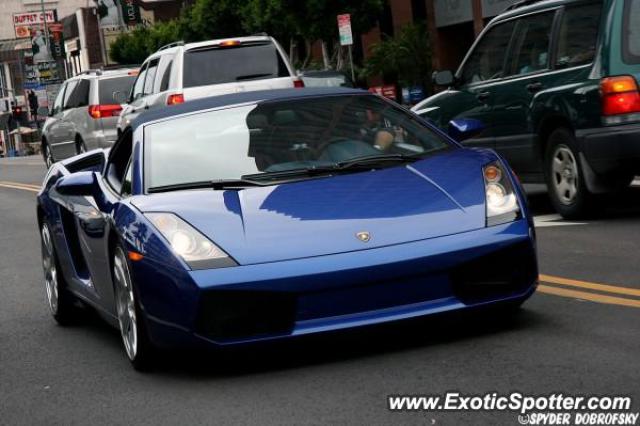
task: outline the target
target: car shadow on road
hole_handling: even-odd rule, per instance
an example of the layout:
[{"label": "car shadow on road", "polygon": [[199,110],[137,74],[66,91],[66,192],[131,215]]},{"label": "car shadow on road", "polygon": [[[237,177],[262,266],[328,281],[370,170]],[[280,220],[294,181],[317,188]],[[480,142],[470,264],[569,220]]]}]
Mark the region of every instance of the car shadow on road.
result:
[{"label": "car shadow on road", "polygon": [[[586,215],[585,220],[604,221],[636,218],[640,218],[640,187],[630,187],[621,191],[611,194],[597,196],[595,203],[595,207],[591,213]],[[545,189],[538,187],[536,190],[528,192],[527,195],[530,211],[535,216],[554,214],[556,213],[552,205],[549,197]]]},{"label": "car shadow on road", "polygon": [[526,305],[517,312],[507,312],[492,310],[442,314],[422,319],[405,321],[390,324],[304,337],[269,343],[253,344],[238,348],[209,351],[195,351],[165,354],[160,359],[153,373],[184,378],[226,378],[350,361],[448,344],[461,341],[477,339],[502,333],[514,333],[526,329],[548,327],[552,319],[543,313],[528,309]]}]

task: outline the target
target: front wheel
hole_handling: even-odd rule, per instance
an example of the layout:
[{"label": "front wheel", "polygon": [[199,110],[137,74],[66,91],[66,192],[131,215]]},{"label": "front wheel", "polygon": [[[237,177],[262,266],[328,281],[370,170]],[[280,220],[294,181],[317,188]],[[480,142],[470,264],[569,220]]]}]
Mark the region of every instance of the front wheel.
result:
[{"label": "front wheel", "polygon": [[584,217],[593,206],[593,195],[589,191],[585,183],[583,170],[580,164],[575,141],[572,133],[568,129],[560,128],[552,132],[548,140],[545,173],[550,197],[555,210],[567,219],[574,219]]},{"label": "front wheel", "polygon": [[45,222],[41,228],[41,237],[42,257],[46,295],[49,308],[52,315],[57,322],[62,325],[68,325],[73,323],[76,319],[78,310],[75,304],[74,296],[70,294],[66,286],[66,282],[60,268],[49,225]]},{"label": "front wheel", "polygon": [[113,279],[116,309],[120,332],[126,354],[135,369],[141,371],[148,370],[153,364],[155,351],[149,339],[129,268],[128,262],[124,251],[121,247],[117,247],[114,254],[113,263]]}]

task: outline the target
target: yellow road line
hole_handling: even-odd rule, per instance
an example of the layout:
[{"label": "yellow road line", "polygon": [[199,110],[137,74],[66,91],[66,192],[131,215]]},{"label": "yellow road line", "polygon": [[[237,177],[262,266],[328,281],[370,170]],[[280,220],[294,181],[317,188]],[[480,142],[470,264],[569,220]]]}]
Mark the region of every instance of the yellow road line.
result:
[{"label": "yellow road line", "polygon": [[0,182],[0,187],[23,190],[37,193],[40,191],[40,187],[33,186],[29,185],[21,184],[13,182]]},{"label": "yellow road line", "polygon": [[586,292],[555,287],[540,284],[537,288],[539,292],[559,296],[580,299],[596,302],[631,307],[640,308],[640,300],[630,299],[618,297],[604,295]]},{"label": "yellow road line", "polygon": [[19,186],[28,187],[36,189],[40,189],[41,186],[37,184],[32,184],[20,182],[8,181],[0,181],[0,184],[5,184]]},{"label": "yellow road line", "polygon": [[544,282],[554,284],[577,287],[606,292],[640,297],[640,289],[636,289],[603,284],[594,283],[577,280],[558,277],[548,275],[540,274],[539,277],[540,282]]}]

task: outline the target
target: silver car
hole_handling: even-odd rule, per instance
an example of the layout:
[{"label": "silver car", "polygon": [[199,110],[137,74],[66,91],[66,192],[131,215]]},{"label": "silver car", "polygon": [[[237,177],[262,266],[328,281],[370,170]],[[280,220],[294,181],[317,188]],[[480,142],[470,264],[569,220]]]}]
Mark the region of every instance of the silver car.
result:
[{"label": "silver car", "polygon": [[116,126],[118,117],[122,109],[123,94],[129,93],[137,74],[137,69],[119,69],[110,71],[94,70],[86,71],[68,80],[63,83],[50,111],[50,115],[43,126],[42,147],[43,157],[48,167],[55,162],[92,149],[110,147],[117,138]]},{"label": "silver car", "polygon": [[173,105],[205,97],[248,91],[291,88],[304,86],[303,82],[296,74],[285,52],[274,38],[260,35],[256,36],[214,40],[186,44],[179,42],[164,47],[147,58],[143,64],[130,96],[129,103],[124,109],[118,121],[118,131],[124,130],[135,117],[143,111],[169,105]]}]

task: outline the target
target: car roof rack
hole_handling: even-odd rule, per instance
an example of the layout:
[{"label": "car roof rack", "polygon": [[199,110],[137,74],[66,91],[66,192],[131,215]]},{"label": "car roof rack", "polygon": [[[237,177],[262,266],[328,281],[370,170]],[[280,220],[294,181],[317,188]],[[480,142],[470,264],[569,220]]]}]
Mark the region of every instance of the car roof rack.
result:
[{"label": "car roof rack", "polygon": [[182,41],[178,41],[171,43],[170,43],[159,48],[158,51],[160,51],[168,49],[173,47],[180,46],[184,45],[184,41],[180,40]]},{"label": "car roof rack", "polygon": [[98,76],[102,74],[102,69],[90,69],[82,71],[76,75],[89,75],[93,74],[98,75]]},{"label": "car roof rack", "polygon": [[103,67],[102,68],[103,71],[110,71],[123,69],[132,68],[140,68],[141,64],[110,64],[112,65],[107,65]]},{"label": "car roof rack", "polygon": [[508,11],[514,10],[518,8],[522,7],[543,1],[544,0],[519,0],[505,8],[502,13],[504,13]]},{"label": "car roof rack", "polygon": [[269,34],[266,32],[260,32],[256,33],[250,35],[253,37],[262,36],[267,36],[268,38]]}]

